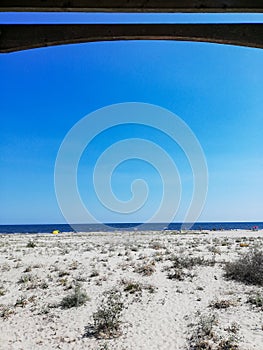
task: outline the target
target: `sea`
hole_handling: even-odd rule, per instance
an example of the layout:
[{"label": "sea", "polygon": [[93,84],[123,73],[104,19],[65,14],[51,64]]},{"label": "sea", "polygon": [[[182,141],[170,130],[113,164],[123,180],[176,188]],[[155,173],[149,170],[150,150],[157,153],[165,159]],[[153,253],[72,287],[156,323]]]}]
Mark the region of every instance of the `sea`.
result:
[{"label": "sea", "polygon": [[58,230],[61,232],[100,232],[125,231],[149,231],[155,231],[176,230],[176,231],[184,229],[199,230],[211,230],[215,231],[220,230],[235,230],[237,229],[250,230],[254,229],[263,230],[263,222],[199,222],[194,224],[170,223],[148,223],[144,224],[140,223],[116,223],[94,224],[74,224],[74,228],[67,224],[55,224],[11,225],[0,225],[0,234],[15,234],[19,233],[28,234],[33,234],[50,233],[54,230]]}]

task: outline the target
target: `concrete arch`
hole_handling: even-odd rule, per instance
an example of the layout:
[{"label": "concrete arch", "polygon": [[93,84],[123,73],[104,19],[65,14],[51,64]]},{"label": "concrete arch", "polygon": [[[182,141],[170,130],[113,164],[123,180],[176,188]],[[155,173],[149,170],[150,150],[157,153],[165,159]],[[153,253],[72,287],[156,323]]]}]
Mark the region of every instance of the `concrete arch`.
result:
[{"label": "concrete arch", "polygon": [[10,0],[1,0],[0,11],[23,12],[61,12],[135,12],[139,13],[146,12],[159,12],[174,13],[179,12],[186,13],[229,12],[252,12],[263,12],[262,5],[259,0],[146,0],[64,0]]},{"label": "concrete arch", "polygon": [[110,24],[99,24],[79,25],[73,24],[59,25],[0,25],[0,52],[5,53],[36,48],[58,45],[80,43],[104,41],[129,40],[170,40],[183,41],[204,42],[234,45],[250,47],[263,48],[263,24]]}]

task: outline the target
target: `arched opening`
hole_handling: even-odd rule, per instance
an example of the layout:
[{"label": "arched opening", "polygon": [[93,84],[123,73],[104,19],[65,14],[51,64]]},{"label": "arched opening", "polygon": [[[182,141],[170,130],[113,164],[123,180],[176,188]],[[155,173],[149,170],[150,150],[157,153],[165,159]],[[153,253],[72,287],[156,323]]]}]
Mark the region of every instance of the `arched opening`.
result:
[{"label": "arched opening", "polygon": [[[238,348],[240,340],[242,348],[259,348],[262,341],[261,317],[257,307],[261,307],[262,296],[247,285],[225,279],[221,269],[225,261],[234,261],[239,253],[258,246],[262,239],[262,199],[263,195],[262,138],[263,123],[262,112],[263,51],[252,47],[262,47],[261,25],[165,25],[68,26],[14,25],[1,27],[0,47],[3,52],[24,51],[0,55],[1,99],[0,157],[1,161],[0,187],[1,199],[0,224],[0,233],[55,233],[50,235],[31,235],[1,236],[0,252],[2,256],[0,286],[0,315],[5,321],[4,337],[0,340],[3,348],[56,348],[71,347],[75,349],[116,347],[134,349]],[[60,148],[66,149],[65,163],[59,164],[65,192],[76,185],[82,201],[99,223],[84,226],[85,233],[72,232],[74,223],[87,223],[80,215],[73,197],[67,197],[64,203],[72,216],[72,226],[67,225],[58,205],[54,188],[54,170]],[[209,174],[209,186],[206,204],[194,232],[181,229],[195,185],[206,181],[206,175],[199,163],[201,146],[205,155]],[[258,1],[178,1],[176,10],[197,11],[254,9]],[[27,10],[57,9],[73,11],[87,5],[86,10],[95,10],[95,1],[27,0]],[[248,259],[238,264],[228,264],[230,274],[240,281],[261,283],[259,255],[255,249],[255,264]],[[111,1],[121,11],[135,4],[134,11],[169,11],[172,1]],[[96,320],[105,310],[111,315],[119,314],[122,303],[117,298],[121,292],[127,302],[126,318],[117,320],[112,329],[102,328],[102,333],[88,320]],[[176,200],[182,200],[173,222],[159,222],[147,227],[148,232],[136,231],[144,223],[165,203],[165,212],[176,206]],[[87,289],[91,303],[109,292],[108,288],[117,282],[119,290],[110,290],[112,298],[102,302],[99,312],[93,314],[93,305],[88,304]],[[0,8],[21,10],[18,0],[11,1],[1,0]],[[105,11],[110,11],[107,0],[98,1]],[[76,137],[63,143],[70,130]],[[74,186],[67,186],[73,168]],[[135,210],[130,214],[129,202],[135,203]],[[100,108],[113,104],[118,105],[105,110]],[[123,222],[130,230],[125,234]],[[17,291],[25,294],[17,299]],[[38,50],[26,49],[53,46]],[[212,43],[223,43],[232,45],[216,45]],[[136,281],[126,280],[127,275]]]}]

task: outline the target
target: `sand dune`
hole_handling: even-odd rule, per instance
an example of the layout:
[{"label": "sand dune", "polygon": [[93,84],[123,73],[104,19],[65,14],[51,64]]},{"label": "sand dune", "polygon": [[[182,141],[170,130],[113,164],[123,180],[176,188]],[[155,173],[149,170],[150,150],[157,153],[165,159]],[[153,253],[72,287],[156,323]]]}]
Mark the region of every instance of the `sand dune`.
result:
[{"label": "sand dune", "polygon": [[[256,232],[236,230],[228,231],[179,234],[175,232],[125,232],[103,233],[62,233],[55,236],[50,234],[32,235],[0,235],[0,316],[0,350],[19,349],[117,349],[152,350],[201,349],[201,342],[207,343],[202,349],[239,349],[243,350],[262,349],[263,339],[263,308],[248,301],[252,296],[263,295],[261,286],[247,284],[224,278],[224,270],[225,262],[232,261],[255,247],[262,248],[263,240],[263,231]],[[96,331],[93,315],[98,311],[107,295],[102,293],[115,289],[123,306],[120,315],[120,324],[118,330],[110,334]],[[66,308],[62,299],[75,293],[83,293],[83,305],[81,297],[77,302],[77,306]],[[184,258],[184,267],[179,269],[175,268],[177,257]],[[114,338],[106,339],[109,335]]]}]

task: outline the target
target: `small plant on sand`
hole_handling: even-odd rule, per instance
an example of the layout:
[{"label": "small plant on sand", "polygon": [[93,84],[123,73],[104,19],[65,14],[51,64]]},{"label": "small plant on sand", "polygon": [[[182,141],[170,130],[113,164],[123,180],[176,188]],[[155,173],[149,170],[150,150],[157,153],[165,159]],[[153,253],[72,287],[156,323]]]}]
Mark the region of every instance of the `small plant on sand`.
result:
[{"label": "small plant on sand", "polygon": [[153,261],[151,262],[147,262],[140,265],[135,268],[135,272],[136,272],[143,275],[144,276],[148,276],[152,275],[155,271],[155,262]]},{"label": "small plant on sand", "polygon": [[237,334],[240,329],[240,327],[238,323],[234,322],[231,324],[226,328],[225,327],[225,331],[226,331],[233,334]]},{"label": "small plant on sand", "polygon": [[173,256],[168,259],[172,261],[172,266],[164,268],[166,269],[164,270],[168,270],[167,277],[169,279],[175,279],[181,281],[182,281],[187,277],[193,278],[191,277],[195,276],[189,273],[184,270],[190,270],[196,266],[207,266],[212,265],[215,263],[214,262],[207,260],[206,260],[202,257],[177,256]]},{"label": "small plant on sand", "polygon": [[110,350],[109,346],[107,345],[109,344],[101,344],[97,350]]},{"label": "small plant on sand", "polygon": [[172,268],[172,270],[170,270],[167,274],[167,278],[173,280],[175,279],[179,281],[183,281],[186,276],[186,275],[183,270],[184,269],[178,268]]},{"label": "small plant on sand", "polygon": [[217,323],[217,319],[215,315],[213,314],[203,314],[205,315],[201,315],[198,323],[196,326],[192,335],[189,339],[189,349],[192,350],[210,350],[214,349],[213,346],[213,341],[215,336],[213,328],[216,323]]},{"label": "small plant on sand", "polygon": [[32,266],[27,266],[23,272],[26,273],[28,273],[32,271]]},{"label": "small plant on sand", "polygon": [[59,270],[58,277],[60,277],[60,278],[65,276],[69,276],[71,274],[67,271],[61,270]]},{"label": "small plant on sand", "polygon": [[239,349],[238,342],[240,339],[239,335],[238,337],[238,332],[240,328],[238,324],[236,323],[232,323],[229,327],[224,330],[228,332],[228,335],[226,339],[222,338],[221,339],[216,349],[219,350],[237,350]]},{"label": "small plant on sand", "polygon": [[226,339],[222,339],[218,345],[216,349],[219,350],[237,350],[239,349],[238,345],[236,341],[236,338],[232,336]]},{"label": "small plant on sand", "polygon": [[29,240],[29,241],[26,246],[28,248],[35,248],[36,247],[36,243],[32,240]]},{"label": "small plant on sand", "polygon": [[176,268],[181,268],[190,269],[196,266],[209,266],[214,265],[214,261],[210,260],[206,260],[202,257],[198,257],[178,256],[174,256],[171,258],[173,265],[173,267]]},{"label": "small plant on sand", "polygon": [[67,278],[62,278],[58,280],[58,283],[64,287],[68,285],[68,278],[66,277]]},{"label": "small plant on sand", "polygon": [[50,311],[50,306],[48,305],[44,305],[44,307],[43,305],[39,311],[38,310],[38,315],[45,315],[49,313]]},{"label": "small plant on sand", "polygon": [[90,277],[93,278],[91,277],[95,277],[99,276],[99,274],[98,270],[95,270],[95,269],[91,271]]},{"label": "small plant on sand", "polygon": [[142,285],[141,287],[140,283],[129,281],[125,283],[124,284],[124,292],[126,292],[130,294],[139,293],[141,293],[142,289]]},{"label": "small plant on sand", "polygon": [[86,282],[87,280],[86,276],[80,274],[76,276],[75,279],[76,281],[81,282]]},{"label": "small plant on sand", "polygon": [[1,267],[1,271],[4,271],[2,272],[6,271],[10,271],[11,268],[9,264],[5,262]]},{"label": "small plant on sand", "polygon": [[14,310],[11,306],[5,305],[0,305],[0,317],[4,319],[5,320],[7,320],[13,313],[14,315]]},{"label": "small plant on sand", "polygon": [[123,290],[128,296],[128,294],[135,295],[136,299],[138,296],[139,300],[142,295],[143,290],[147,291],[148,293],[152,294],[154,293],[156,289],[153,285],[149,284],[143,284],[135,281],[122,279],[120,283],[123,285]]},{"label": "small plant on sand", "polygon": [[63,298],[60,304],[61,307],[65,309],[71,308],[74,307],[78,307],[85,304],[86,302],[90,300],[90,299],[85,291],[81,289],[81,287],[78,283],[75,287],[74,292],[71,294]]},{"label": "small plant on sand", "polygon": [[165,247],[161,242],[157,241],[153,241],[149,244],[149,248],[156,250],[164,249]]},{"label": "small plant on sand", "polygon": [[5,289],[1,284],[0,289],[0,296],[2,296],[6,294],[6,290]]},{"label": "small plant on sand", "polygon": [[40,287],[41,282],[39,278],[35,275],[31,274],[27,273],[29,274],[23,274],[18,281],[19,284],[21,284],[25,285],[26,289],[34,289]]},{"label": "small plant on sand", "polygon": [[258,285],[263,286],[263,251],[254,248],[237,260],[233,262],[226,263],[225,268],[225,277],[231,279],[249,284]]},{"label": "small plant on sand", "polygon": [[235,306],[235,303],[233,301],[229,300],[217,300],[212,302],[211,302],[209,306],[215,309],[225,309],[230,307],[231,306]]},{"label": "small plant on sand", "polygon": [[251,304],[262,309],[263,311],[263,294],[257,293],[254,295],[249,297],[247,301]]},{"label": "small plant on sand", "polygon": [[70,253],[70,250],[67,248],[62,248],[60,253],[61,255],[65,255]]},{"label": "small plant on sand", "polygon": [[38,268],[44,267],[41,265],[41,264],[37,263],[38,264],[34,264],[32,267],[32,269],[35,268],[33,269]]},{"label": "small plant on sand", "polygon": [[196,326],[192,335],[189,339],[189,349],[192,350],[239,350],[238,343],[239,338],[238,336],[239,326],[235,323],[233,323],[228,327],[223,330],[228,333],[223,336],[216,333],[215,326],[218,326],[218,322],[216,314],[204,314],[200,316],[198,324]]},{"label": "small plant on sand", "polygon": [[115,289],[110,290],[105,292],[101,303],[97,311],[93,314],[94,328],[94,335],[98,338],[113,338],[117,337],[121,335],[121,331],[120,327],[121,323],[121,318],[124,307],[124,305],[122,301],[121,292]]},{"label": "small plant on sand", "polygon": [[163,255],[163,254],[158,251],[156,253],[152,255],[153,258],[155,262],[162,262],[164,260]]},{"label": "small plant on sand", "polygon": [[18,281],[18,283],[22,284],[23,283],[33,282],[35,280],[35,276],[34,276],[31,274],[23,274]]},{"label": "small plant on sand", "polygon": [[48,282],[46,281],[42,281],[39,283],[39,287],[42,289],[48,289],[49,287]]},{"label": "small plant on sand", "polygon": [[24,266],[23,265],[21,262],[17,262],[14,266],[15,269],[18,269]]},{"label": "small plant on sand", "polygon": [[217,322],[217,318],[215,314],[211,314],[207,315],[203,315],[200,317],[200,321],[198,327],[199,334],[203,335],[204,336],[212,337],[213,335],[213,327]]},{"label": "small plant on sand", "polygon": [[74,261],[70,264],[69,269],[72,270],[77,270],[79,265],[80,264],[76,261]]},{"label": "small plant on sand", "polygon": [[26,297],[24,296],[20,296],[22,297],[19,297],[16,301],[14,306],[17,307],[25,307],[28,303],[28,301]]}]

